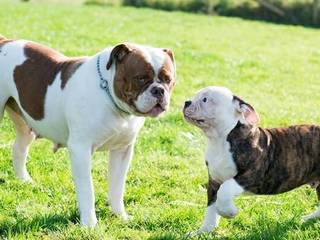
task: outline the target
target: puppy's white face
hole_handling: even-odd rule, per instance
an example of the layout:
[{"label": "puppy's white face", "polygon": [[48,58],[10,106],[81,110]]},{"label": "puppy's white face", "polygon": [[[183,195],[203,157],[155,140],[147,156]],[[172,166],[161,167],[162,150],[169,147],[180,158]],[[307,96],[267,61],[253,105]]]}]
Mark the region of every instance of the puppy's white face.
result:
[{"label": "puppy's white face", "polygon": [[112,61],[116,62],[116,67],[114,79],[114,89],[116,97],[120,100],[122,104],[126,105],[126,109],[132,113],[139,116],[145,116],[156,117],[168,109],[170,101],[170,97],[175,81],[175,67],[173,53],[169,50],[136,45],[127,43],[116,46],[111,53],[109,62],[107,67],[112,65]]},{"label": "puppy's white face", "polygon": [[259,118],[253,107],[234,95],[232,93],[229,89],[222,87],[208,87],[201,90],[195,95],[191,101],[186,101],[183,111],[185,119],[192,124],[204,130],[210,129],[214,129],[220,132],[228,131],[234,128],[238,121],[246,124],[255,125],[259,122]]}]

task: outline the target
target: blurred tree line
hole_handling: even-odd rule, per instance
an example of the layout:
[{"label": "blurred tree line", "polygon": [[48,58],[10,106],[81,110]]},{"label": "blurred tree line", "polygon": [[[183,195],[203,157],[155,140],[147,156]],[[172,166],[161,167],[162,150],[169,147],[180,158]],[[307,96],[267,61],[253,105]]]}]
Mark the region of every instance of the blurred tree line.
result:
[{"label": "blurred tree line", "polygon": [[131,5],[139,7],[150,7],[159,9],[170,10],[168,11],[176,10],[194,12],[199,12],[209,14],[213,14],[225,16],[236,16],[244,18],[263,20],[282,23],[299,24],[313,26],[320,26],[320,0],[123,0],[123,5]]},{"label": "blurred tree line", "polygon": [[[180,11],[193,12],[214,15],[229,16],[233,16],[250,19],[269,21],[278,23],[282,23],[320,27],[320,0],[82,0],[85,4],[106,5],[123,5],[139,7],[146,7],[171,11]],[[36,0],[21,0],[24,1],[38,1]]]}]

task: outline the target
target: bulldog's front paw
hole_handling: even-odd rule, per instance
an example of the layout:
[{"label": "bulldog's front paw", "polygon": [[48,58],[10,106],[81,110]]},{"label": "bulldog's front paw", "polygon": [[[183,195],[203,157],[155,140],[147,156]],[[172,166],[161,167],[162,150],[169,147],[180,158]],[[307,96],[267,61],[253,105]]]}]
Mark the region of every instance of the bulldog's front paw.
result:
[{"label": "bulldog's front paw", "polygon": [[133,216],[129,215],[125,212],[122,213],[118,214],[117,214],[120,218],[122,221],[129,221],[133,219]]},{"label": "bulldog's front paw", "polygon": [[27,176],[19,177],[20,181],[22,181],[24,183],[33,183],[33,179],[28,175]]},{"label": "bulldog's front paw", "polygon": [[233,204],[232,203],[228,204],[219,204],[217,203],[216,207],[219,215],[225,218],[233,218],[237,215],[239,211],[237,207]]},{"label": "bulldog's front paw", "polygon": [[25,183],[32,183],[33,181],[33,180],[27,171],[22,171],[24,172],[16,173],[17,178],[21,181]]},{"label": "bulldog's front paw", "polygon": [[112,210],[112,213],[117,216],[123,221],[129,221],[133,219],[133,217],[132,216],[127,214],[125,210],[120,211]]},{"label": "bulldog's front paw", "polygon": [[85,216],[81,216],[80,222],[82,226],[91,228],[95,227],[97,223],[97,219],[95,213],[91,213]]}]

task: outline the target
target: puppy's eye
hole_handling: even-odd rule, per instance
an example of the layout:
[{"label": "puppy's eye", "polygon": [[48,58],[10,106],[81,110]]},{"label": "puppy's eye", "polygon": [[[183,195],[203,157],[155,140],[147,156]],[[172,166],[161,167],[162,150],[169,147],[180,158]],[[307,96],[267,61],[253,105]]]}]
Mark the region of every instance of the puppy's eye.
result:
[{"label": "puppy's eye", "polygon": [[203,102],[207,102],[207,98],[205,98],[207,97],[203,98],[202,102],[203,100]]}]

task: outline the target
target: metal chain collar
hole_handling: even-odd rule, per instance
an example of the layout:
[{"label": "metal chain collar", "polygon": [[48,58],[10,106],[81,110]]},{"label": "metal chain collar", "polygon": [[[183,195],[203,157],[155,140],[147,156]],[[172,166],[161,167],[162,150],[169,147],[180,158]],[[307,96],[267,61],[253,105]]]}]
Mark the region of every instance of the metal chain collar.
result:
[{"label": "metal chain collar", "polygon": [[100,86],[107,94],[111,100],[118,110],[119,110],[124,113],[129,114],[131,114],[130,113],[126,111],[119,107],[119,106],[115,101],[112,95],[111,96],[108,80],[104,79],[101,72],[100,67],[100,54],[97,59],[97,70],[100,80]]}]

